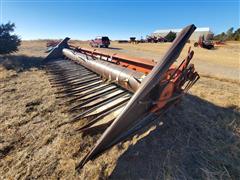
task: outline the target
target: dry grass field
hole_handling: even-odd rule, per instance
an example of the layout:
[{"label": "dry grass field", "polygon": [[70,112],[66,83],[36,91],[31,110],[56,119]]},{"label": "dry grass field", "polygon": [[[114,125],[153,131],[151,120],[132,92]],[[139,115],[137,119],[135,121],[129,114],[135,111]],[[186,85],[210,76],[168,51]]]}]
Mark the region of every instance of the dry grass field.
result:
[{"label": "dry grass field", "polygon": [[[240,65],[240,43],[230,42],[223,46],[211,51],[199,48],[193,48],[195,55],[192,61],[202,77],[177,106],[172,108],[168,113],[159,118],[159,121],[144,129],[137,135],[125,142],[117,145],[93,161],[87,163],[79,173],[75,171],[75,167],[92,144],[95,137],[85,136],[76,131],[77,124],[57,127],[59,123],[68,119],[68,114],[63,111],[64,107],[60,105],[54,94],[57,90],[50,86],[46,72],[42,65],[42,61],[46,54],[44,53],[46,41],[23,41],[19,52],[8,56],[0,56],[0,108],[0,179],[31,179],[35,178],[46,179],[175,179],[231,179],[236,180],[240,179],[240,84],[239,79]],[[118,53],[158,60],[166,50],[169,44],[120,44],[112,42],[111,48],[102,50],[111,53]],[[70,43],[81,46],[88,46],[86,42],[73,41]],[[181,58],[185,57],[189,43],[182,53]]]}]

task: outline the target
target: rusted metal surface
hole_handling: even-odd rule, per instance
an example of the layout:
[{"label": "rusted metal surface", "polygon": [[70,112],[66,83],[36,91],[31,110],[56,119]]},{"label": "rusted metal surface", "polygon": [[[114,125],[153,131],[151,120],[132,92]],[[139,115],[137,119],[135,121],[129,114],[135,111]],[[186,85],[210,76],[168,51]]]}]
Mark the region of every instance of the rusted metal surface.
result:
[{"label": "rusted metal surface", "polygon": [[177,103],[180,99],[199,78],[199,75],[195,72],[194,65],[190,63],[194,53],[189,49],[188,56],[177,66],[172,65],[178,57],[188,39],[195,29],[195,25],[191,25],[183,29],[163,58],[156,64],[148,60],[146,61],[141,59],[131,58],[116,54],[111,56],[105,53],[88,50],[83,48],[69,47],[66,43],[65,39],[48,55],[46,67],[51,75],[50,81],[53,87],[58,88],[57,97],[63,99],[62,103],[69,106],[67,111],[73,116],[68,122],[63,122],[58,126],[62,126],[69,123],[75,123],[85,118],[86,122],[79,126],[78,131],[84,133],[89,133],[93,131],[103,132],[101,137],[92,149],[79,163],[77,168],[81,168],[86,163],[114,145],[122,141],[159,117],[159,115],[168,110],[172,105]]},{"label": "rusted metal surface", "polygon": [[100,51],[101,50],[85,48],[71,46],[71,47],[80,52],[84,54],[104,60],[112,62],[116,64],[124,67],[130,69],[140,72],[145,73],[143,74],[148,74],[156,64],[153,59],[140,58],[130,57],[125,55],[121,55],[116,53],[112,54],[108,54]]}]

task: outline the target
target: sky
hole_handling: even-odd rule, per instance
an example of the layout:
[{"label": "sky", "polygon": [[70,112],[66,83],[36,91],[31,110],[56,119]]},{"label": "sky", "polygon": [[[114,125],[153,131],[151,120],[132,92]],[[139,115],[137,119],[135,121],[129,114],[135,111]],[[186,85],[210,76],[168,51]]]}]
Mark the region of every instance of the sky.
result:
[{"label": "sky", "polygon": [[99,35],[108,35],[112,40],[119,39],[129,39],[130,35],[139,39],[149,34],[158,29],[182,28],[190,24],[194,24],[198,27],[209,27],[215,33],[220,33],[229,29],[230,27],[239,28],[240,24],[239,18],[240,14],[239,0],[150,0],[64,0],[0,0],[0,23],[14,22],[16,26],[16,33],[23,39],[54,39],[68,37],[75,39],[81,39],[83,40],[92,39]]}]

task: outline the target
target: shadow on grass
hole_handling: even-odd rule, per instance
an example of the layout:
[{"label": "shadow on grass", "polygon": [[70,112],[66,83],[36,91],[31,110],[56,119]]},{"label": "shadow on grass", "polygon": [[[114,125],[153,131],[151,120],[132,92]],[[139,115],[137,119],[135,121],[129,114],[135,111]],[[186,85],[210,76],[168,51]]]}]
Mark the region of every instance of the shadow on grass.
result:
[{"label": "shadow on grass", "polygon": [[[134,145],[130,146],[126,152],[121,155],[112,174],[109,179],[240,179],[240,140],[239,136],[240,114],[236,107],[223,108],[215,105],[207,101],[188,94],[178,106],[178,108],[173,108],[166,114],[159,118],[165,122],[162,126],[156,125],[156,129],[150,132],[150,134],[140,140]],[[236,132],[238,127],[238,136]]]},{"label": "shadow on grass", "polygon": [[42,57],[27,56],[23,55],[7,55],[9,56],[4,56],[0,57],[0,65],[4,67],[8,70],[14,70],[18,72],[20,72],[31,69],[32,68],[41,68],[42,63],[44,58]]},{"label": "shadow on grass", "polygon": [[122,50],[122,48],[110,47],[108,47],[108,49],[117,50]]}]

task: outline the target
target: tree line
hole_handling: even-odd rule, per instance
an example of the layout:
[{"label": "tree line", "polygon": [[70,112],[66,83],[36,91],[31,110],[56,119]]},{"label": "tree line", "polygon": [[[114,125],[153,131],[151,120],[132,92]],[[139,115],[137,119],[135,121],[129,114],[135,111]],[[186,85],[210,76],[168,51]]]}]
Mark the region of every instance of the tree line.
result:
[{"label": "tree line", "polygon": [[232,27],[225,32],[223,32],[219,34],[214,36],[214,40],[225,41],[240,41],[240,28],[239,28],[234,31],[234,28]]}]

